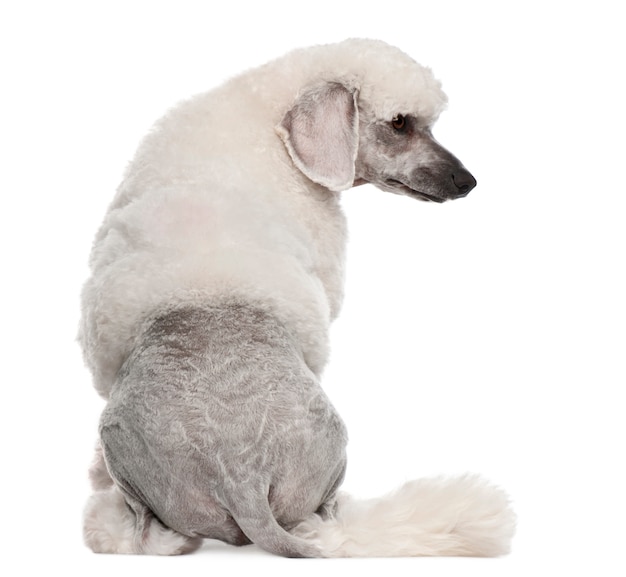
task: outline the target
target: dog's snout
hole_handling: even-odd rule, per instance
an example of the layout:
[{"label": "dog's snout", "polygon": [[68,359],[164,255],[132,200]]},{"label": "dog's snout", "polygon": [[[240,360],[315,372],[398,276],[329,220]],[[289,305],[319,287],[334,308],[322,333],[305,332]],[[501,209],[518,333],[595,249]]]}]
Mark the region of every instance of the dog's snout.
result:
[{"label": "dog's snout", "polygon": [[464,168],[461,167],[454,171],[452,175],[453,182],[457,189],[457,196],[461,197],[466,195],[476,186],[477,182],[471,173]]}]

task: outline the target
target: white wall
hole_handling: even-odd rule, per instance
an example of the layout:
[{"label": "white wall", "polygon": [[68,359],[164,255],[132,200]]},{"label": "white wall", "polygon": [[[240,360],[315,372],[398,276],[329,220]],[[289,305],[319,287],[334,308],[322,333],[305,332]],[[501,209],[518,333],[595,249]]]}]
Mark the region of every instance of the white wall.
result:
[{"label": "white wall", "polygon": [[[333,329],[333,355],[324,382],[350,429],[348,491],[365,496],[376,495],[414,476],[479,471],[509,491],[520,521],[512,555],[496,561],[441,560],[353,561],[354,568],[437,575],[554,575],[576,569],[609,575],[624,569],[624,442],[625,328],[626,175],[624,169],[624,43],[617,2],[460,2],[440,0],[371,2],[231,2],[41,2],[5,3],[0,9],[0,112],[2,296],[2,346],[4,370],[0,407],[2,433],[3,541],[27,574],[38,563],[98,575],[107,573],[256,571],[261,562],[271,571],[291,573],[296,567],[251,548],[242,551],[213,545],[186,559],[169,560],[93,556],[80,542],[80,513],[88,491],[86,476],[101,403],[91,386],[74,339],[78,318],[78,299],[93,235],[140,137],[167,106],[294,47],[358,36],[377,37],[397,45],[436,71],[451,101],[434,134],[464,162],[480,183],[466,200],[432,206],[360,186],[343,196],[351,230],[345,310]],[[352,565],[297,563],[299,573],[352,571]]]}]

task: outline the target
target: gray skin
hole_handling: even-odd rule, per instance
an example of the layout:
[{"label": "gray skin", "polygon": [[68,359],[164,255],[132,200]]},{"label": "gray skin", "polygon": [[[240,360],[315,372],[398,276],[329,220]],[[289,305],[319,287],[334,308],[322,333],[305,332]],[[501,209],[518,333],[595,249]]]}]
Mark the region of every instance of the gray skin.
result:
[{"label": "gray skin", "polygon": [[108,469],[136,516],[137,531],[140,535],[151,522],[159,522],[187,536],[216,538],[239,546],[253,541],[272,552],[285,556],[320,556],[319,550],[284,531],[314,512],[325,514],[345,473],[347,435],[344,425],[295,346],[293,337],[262,307],[233,301],[200,308],[180,308],[165,313],[147,323],[133,352],[123,367],[101,419],[100,437]]},{"label": "gray skin", "polygon": [[[288,533],[289,529],[313,513],[332,514],[336,492],[345,474],[347,434],[344,425],[304,359],[296,337],[278,322],[267,304],[231,300],[162,311],[146,322],[114,385],[100,425],[101,444],[109,472],[135,514],[136,532],[141,536],[151,523],[160,523],[191,538],[190,550],[205,536],[236,544],[256,543],[273,553],[294,557],[319,557],[323,553],[314,545]],[[354,184],[369,182],[384,190],[435,202],[464,197],[477,183],[460,161],[435,141],[428,125],[422,125],[416,116],[398,114],[391,122],[369,117],[367,110],[359,109],[356,93],[334,82],[306,93],[283,121],[281,134],[295,163],[306,175],[324,185],[340,181],[353,170]],[[314,138],[310,120],[314,106],[321,119],[337,127],[334,146],[325,151]],[[327,117],[331,109],[337,117]]]},{"label": "gray skin", "polygon": [[399,114],[390,122],[370,119],[363,111],[360,115],[360,137],[359,148],[356,164],[357,184],[368,182],[383,190],[416,198],[423,201],[441,202],[465,197],[476,185],[476,180],[457,158],[434,139],[429,126],[423,125],[416,116]]}]

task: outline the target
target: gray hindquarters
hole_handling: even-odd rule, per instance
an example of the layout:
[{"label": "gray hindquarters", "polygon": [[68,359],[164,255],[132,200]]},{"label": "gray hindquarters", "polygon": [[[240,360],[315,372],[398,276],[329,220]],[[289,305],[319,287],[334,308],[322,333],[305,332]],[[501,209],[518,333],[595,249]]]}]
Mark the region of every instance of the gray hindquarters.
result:
[{"label": "gray hindquarters", "polygon": [[286,556],[318,556],[319,550],[284,531],[331,502],[344,474],[346,434],[344,425],[306,364],[293,336],[264,308],[234,301],[217,305],[173,309],[160,314],[147,323],[133,351],[122,368],[101,421],[101,438],[108,469],[134,509],[144,507],[165,525],[185,535],[215,538],[239,545],[253,541],[268,550]]}]

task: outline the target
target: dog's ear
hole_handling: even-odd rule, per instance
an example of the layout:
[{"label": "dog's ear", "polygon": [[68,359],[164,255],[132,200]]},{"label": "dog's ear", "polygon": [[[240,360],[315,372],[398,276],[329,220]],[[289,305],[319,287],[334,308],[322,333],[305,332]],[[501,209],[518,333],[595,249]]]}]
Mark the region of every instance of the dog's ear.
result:
[{"label": "dog's ear", "polygon": [[355,178],[355,163],[358,146],[358,122],[357,91],[349,89],[337,82],[325,82],[306,88],[297,98],[293,106],[285,115],[282,121],[276,128],[297,168],[313,181],[335,191],[345,190],[352,186]]}]

